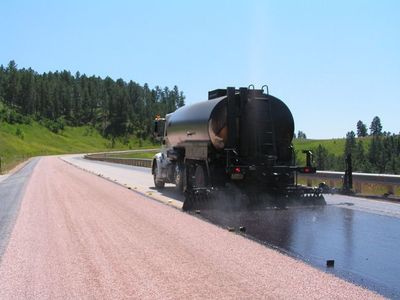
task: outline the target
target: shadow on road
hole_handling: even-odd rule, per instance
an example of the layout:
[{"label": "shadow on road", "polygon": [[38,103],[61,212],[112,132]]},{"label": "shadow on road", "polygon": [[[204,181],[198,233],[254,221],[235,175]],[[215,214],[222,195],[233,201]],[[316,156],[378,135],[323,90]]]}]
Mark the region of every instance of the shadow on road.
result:
[{"label": "shadow on road", "polygon": [[154,187],[150,187],[150,190],[154,191],[163,196],[171,198],[171,199],[179,201],[183,203],[184,201],[184,195],[178,191],[176,190],[175,186],[166,186],[162,189],[158,189]]}]

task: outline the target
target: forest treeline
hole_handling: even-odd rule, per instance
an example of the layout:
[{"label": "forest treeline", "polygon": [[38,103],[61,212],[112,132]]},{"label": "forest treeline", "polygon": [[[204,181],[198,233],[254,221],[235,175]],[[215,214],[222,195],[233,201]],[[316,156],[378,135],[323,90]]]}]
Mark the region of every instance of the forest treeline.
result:
[{"label": "forest treeline", "polygon": [[10,61],[7,66],[0,65],[0,101],[4,103],[0,118],[9,123],[24,123],[36,120],[55,132],[62,130],[65,125],[75,126],[90,125],[97,129],[104,136],[111,139],[135,135],[139,138],[144,139],[152,135],[152,121],[156,115],[164,115],[184,105],[185,97],[176,85],[171,89],[167,87],[162,88],[158,86],[151,88],[146,84],[142,86],[132,81],[126,82],[121,79],[114,80],[109,77],[103,78],[77,73],[73,75],[68,71],[59,71],[40,74],[30,68],[19,69],[14,61]]},{"label": "forest treeline", "polygon": [[[65,125],[73,126],[88,125],[98,130],[104,137],[109,138],[113,142],[116,137],[120,137],[128,143],[128,139],[133,135],[142,140],[152,136],[152,121],[156,115],[164,115],[171,112],[184,105],[185,97],[176,85],[171,89],[167,87],[162,88],[158,86],[151,88],[146,84],[142,86],[132,81],[126,82],[122,79],[114,80],[109,77],[103,78],[77,73],[73,75],[68,71],[61,71],[39,74],[30,68],[18,69],[15,61],[10,61],[7,66],[0,65],[0,120],[9,123],[30,123],[33,119],[56,133],[62,130]],[[356,131],[347,132],[344,152],[339,154],[330,152],[328,148],[321,145],[313,149],[315,166],[320,170],[332,170],[343,171],[345,167],[345,156],[351,152],[353,160],[353,170],[361,172],[400,174],[400,135],[383,131],[380,118],[376,116],[372,121],[368,131],[367,127],[361,120],[356,123]],[[300,130],[295,138],[306,139],[306,134]],[[24,134],[17,131],[16,134]]]},{"label": "forest treeline", "polygon": [[377,115],[372,121],[370,127],[370,135],[366,126],[361,120],[357,122],[357,132],[351,131],[346,134],[346,140],[343,155],[330,153],[329,150],[320,144],[317,148],[313,149],[315,166],[320,170],[330,170],[343,171],[345,168],[345,157],[350,153],[352,157],[353,171],[356,172],[375,173],[400,174],[400,134],[395,134],[388,132],[382,130],[381,119]]}]

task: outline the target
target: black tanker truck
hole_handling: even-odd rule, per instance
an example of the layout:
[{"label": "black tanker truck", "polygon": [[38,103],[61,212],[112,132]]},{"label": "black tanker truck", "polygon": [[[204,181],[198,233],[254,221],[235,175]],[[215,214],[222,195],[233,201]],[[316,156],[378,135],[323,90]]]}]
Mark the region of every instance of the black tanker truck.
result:
[{"label": "black tanker truck", "polygon": [[266,85],[261,89],[250,88],[236,88],[231,87],[209,91],[208,100],[182,107],[162,118],[157,117],[155,121],[155,135],[162,140],[163,150],[154,156],[152,163],[152,171],[155,187],[161,189],[167,183],[173,183],[181,191],[185,193],[184,209],[189,209],[200,196],[222,190],[239,192],[252,202],[259,200],[260,196],[267,194],[280,202],[284,202],[289,199],[301,199],[303,203],[317,203],[324,202],[320,189],[297,185],[297,173],[315,173],[316,169],[312,165],[312,152],[304,151],[307,162],[305,166],[296,166],[292,142],[294,131],[294,120],[288,107],[279,99],[269,94]]}]

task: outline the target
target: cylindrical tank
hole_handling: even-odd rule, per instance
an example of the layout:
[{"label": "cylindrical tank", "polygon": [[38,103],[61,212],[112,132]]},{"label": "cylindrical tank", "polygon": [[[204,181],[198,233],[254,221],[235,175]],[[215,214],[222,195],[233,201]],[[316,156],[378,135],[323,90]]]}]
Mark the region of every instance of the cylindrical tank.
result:
[{"label": "cylindrical tank", "polygon": [[226,142],[226,136],[219,137],[218,134],[223,135],[224,131],[226,132],[226,97],[220,97],[218,98],[189,105],[180,108],[174,112],[166,116],[166,141],[168,146],[178,146],[178,147],[187,142],[209,142],[217,149],[223,149]]},{"label": "cylindrical tank", "polygon": [[277,160],[286,162],[291,160],[292,153],[290,147],[293,138],[294,130],[294,122],[293,117],[288,107],[279,99],[273,96],[262,94],[262,96],[250,97],[242,113],[240,129],[240,152],[241,156],[258,157],[262,157],[270,155],[277,156]]},{"label": "cylindrical tank", "polygon": [[[270,95],[260,94],[250,93],[246,101],[237,101],[237,103],[244,103],[241,108],[239,118],[238,131],[239,135],[238,139],[239,143],[238,147],[241,156],[246,156],[253,157],[257,156],[268,155],[268,151],[276,150],[279,159],[286,160],[288,155],[287,152],[291,144],[293,138],[294,128],[294,123],[292,115],[287,106],[279,99]],[[180,147],[189,142],[206,142],[211,144],[214,149],[218,151],[224,149],[227,143],[228,134],[227,121],[227,96],[223,96],[214,99],[185,106],[168,115],[166,119],[166,142],[168,146]],[[270,146],[271,142],[275,143],[275,148]],[[235,97],[240,97],[238,92]]]}]

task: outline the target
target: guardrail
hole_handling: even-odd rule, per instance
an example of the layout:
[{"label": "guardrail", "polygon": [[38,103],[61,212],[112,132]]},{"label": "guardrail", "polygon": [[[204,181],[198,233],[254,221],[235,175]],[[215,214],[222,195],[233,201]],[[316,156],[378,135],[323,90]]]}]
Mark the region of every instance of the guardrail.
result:
[{"label": "guardrail", "polygon": [[[382,194],[396,194],[396,188],[400,188],[400,175],[377,174],[363,173],[353,173],[353,189],[356,193],[363,194],[363,192],[366,188],[366,185],[372,185],[379,186],[383,192]],[[341,186],[343,180],[344,172],[324,171],[318,171],[314,174],[298,174],[298,180],[305,180],[308,186],[317,185],[323,181],[331,187]],[[101,154],[84,155],[86,159],[102,161],[121,164],[144,167],[150,168],[152,160],[150,159],[122,158],[110,157],[105,153]]]},{"label": "guardrail", "polygon": [[121,164],[134,166],[145,167],[150,168],[152,160],[150,159],[146,159],[126,158],[122,158],[108,157],[105,155],[101,155],[96,154],[92,155],[85,155],[84,158],[86,159],[93,160],[102,161]]}]

